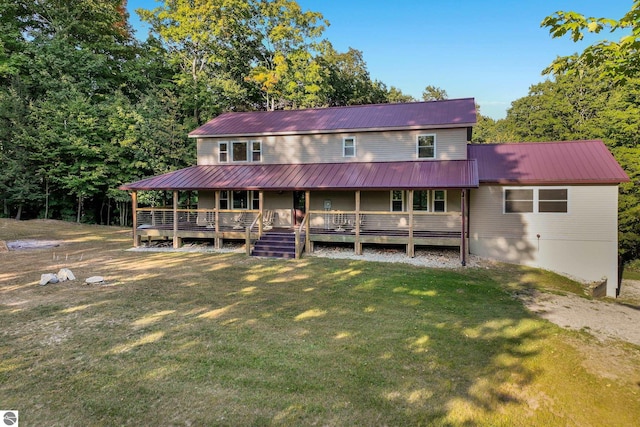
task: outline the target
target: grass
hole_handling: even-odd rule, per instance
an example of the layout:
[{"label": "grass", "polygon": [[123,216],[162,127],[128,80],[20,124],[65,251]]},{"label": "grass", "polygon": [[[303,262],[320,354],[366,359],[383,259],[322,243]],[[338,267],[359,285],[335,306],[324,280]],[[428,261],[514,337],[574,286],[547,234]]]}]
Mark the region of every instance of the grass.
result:
[{"label": "grass", "polygon": [[[0,240],[39,238],[66,240],[59,248],[0,253],[0,409],[17,409],[23,425],[442,425],[633,425],[640,416],[640,350],[620,343],[599,343],[587,334],[565,331],[528,313],[511,294],[533,287],[559,292],[583,292],[579,284],[547,272],[510,266],[449,271],[399,265],[307,257],[299,261],[255,259],[236,254],[146,253],[125,251],[130,245],[130,230],[46,221],[18,222],[0,219]],[[38,287],[40,273],[55,272],[68,266],[80,280]],[[106,277],[106,285],[84,285],[81,280],[94,274]]]}]

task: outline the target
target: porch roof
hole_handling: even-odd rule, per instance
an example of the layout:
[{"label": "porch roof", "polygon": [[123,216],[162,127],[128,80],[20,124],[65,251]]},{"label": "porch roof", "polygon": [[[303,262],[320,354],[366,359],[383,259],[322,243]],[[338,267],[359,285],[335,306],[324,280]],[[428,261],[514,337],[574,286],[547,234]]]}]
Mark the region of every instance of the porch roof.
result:
[{"label": "porch roof", "polygon": [[272,190],[377,190],[434,188],[438,189],[457,188],[478,188],[478,172],[475,160],[449,160],[447,161],[431,161],[348,163],[280,164],[241,165],[198,165],[123,185],[119,189],[126,190]]}]

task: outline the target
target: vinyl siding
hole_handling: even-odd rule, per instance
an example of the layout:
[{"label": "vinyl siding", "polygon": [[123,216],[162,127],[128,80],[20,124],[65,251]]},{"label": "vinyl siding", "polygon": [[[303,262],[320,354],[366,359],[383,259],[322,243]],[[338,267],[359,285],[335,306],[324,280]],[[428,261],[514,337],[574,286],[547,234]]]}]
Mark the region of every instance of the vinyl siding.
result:
[{"label": "vinyl siding", "polygon": [[[607,293],[615,295],[617,276],[617,201],[618,191],[617,186],[565,186],[568,190],[568,213],[537,213],[511,214],[503,213],[503,186],[482,186],[478,189],[471,191],[470,206],[470,253],[505,261],[540,267],[559,272],[587,281],[596,281],[604,277],[608,278]],[[526,188],[545,188],[541,187],[521,187]]]},{"label": "vinyl siding", "polygon": [[[418,131],[401,131],[300,135],[275,136],[248,138],[247,140],[262,140],[262,163],[279,164],[353,162],[371,162],[417,160],[416,146],[418,134],[436,134],[436,160],[455,160],[466,159],[467,129],[464,128]],[[218,164],[218,142],[222,141],[245,140],[241,138],[204,138],[197,141],[198,164],[203,165]],[[344,137],[356,137],[356,157],[343,157],[343,141]]]}]

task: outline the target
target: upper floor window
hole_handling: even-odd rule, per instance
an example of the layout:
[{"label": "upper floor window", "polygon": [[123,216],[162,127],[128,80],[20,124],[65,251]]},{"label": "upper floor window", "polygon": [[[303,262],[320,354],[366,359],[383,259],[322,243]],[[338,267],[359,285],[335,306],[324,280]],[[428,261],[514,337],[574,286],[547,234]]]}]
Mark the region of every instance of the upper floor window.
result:
[{"label": "upper floor window", "polygon": [[568,213],[568,189],[564,188],[504,188],[504,213]]},{"label": "upper floor window", "polygon": [[343,139],[343,157],[355,157],[356,153],[356,146],[355,137],[346,137],[344,138]]},{"label": "upper floor window", "polygon": [[237,162],[262,162],[262,141],[253,141],[220,141],[218,144],[218,163]]},{"label": "upper floor window", "polygon": [[261,141],[252,141],[251,144],[251,148],[252,152],[251,159],[254,162],[260,162],[262,159],[262,146]]},{"label": "upper floor window", "polygon": [[418,135],[417,140],[417,157],[420,159],[435,159],[436,139],[435,134],[429,134],[427,135]]},{"label": "upper floor window", "polygon": [[243,162],[248,160],[247,153],[247,147],[248,145],[246,141],[234,141],[230,144],[232,144],[232,156],[233,156],[232,160],[235,162]]},{"label": "upper floor window", "polygon": [[228,142],[220,142],[219,145],[219,161],[220,163],[224,163],[228,162]]}]

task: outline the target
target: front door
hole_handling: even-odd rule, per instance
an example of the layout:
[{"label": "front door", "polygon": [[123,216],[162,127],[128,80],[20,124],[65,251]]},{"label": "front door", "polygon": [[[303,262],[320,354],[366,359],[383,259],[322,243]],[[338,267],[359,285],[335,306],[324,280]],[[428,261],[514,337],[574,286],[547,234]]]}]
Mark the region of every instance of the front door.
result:
[{"label": "front door", "polygon": [[293,203],[294,221],[294,225],[299,225],[302,221],[304,217],[305,211],[305,191],[293,191]]}]

